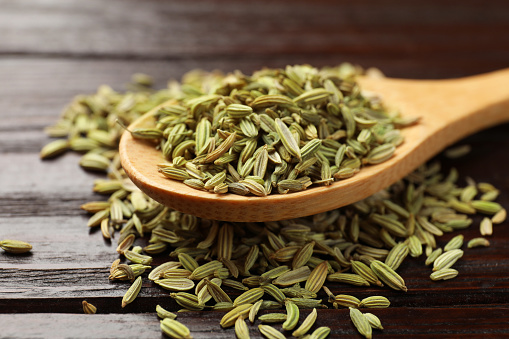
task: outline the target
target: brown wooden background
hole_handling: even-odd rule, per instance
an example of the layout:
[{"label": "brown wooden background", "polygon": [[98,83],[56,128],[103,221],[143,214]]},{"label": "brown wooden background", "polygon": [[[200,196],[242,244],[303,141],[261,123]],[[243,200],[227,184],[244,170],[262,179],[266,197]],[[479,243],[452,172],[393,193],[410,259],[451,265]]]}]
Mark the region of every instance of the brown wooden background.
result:
[{"label": "brown wooden background", "polygon": [[[62,108],[75,94],[92,92],[104,82],[121,91],[133,72],[153,74],[159,87],[193,68],[252,71],[264,66],[281,67],[287,64],[304,63],[322,66],[348,61],[367,67],[377,66],[390,76],[412,78],[445,78],[469,75],[509,67],[509,1],[457,1],[445,0],[411,1],[399,0],[377,1],[285,1],[181,0],[175,1],[65,0],[0,0],[0,238],[23,238],[35,245],[32,254],[20,256],[0,254],[0,338],[157,338],[162,337],[154,310],[158,303],[170,309],[178,309],[164,291],[146,282],[138,299],[122,311],[119,304],[127,286],[107,281],[108,265],[117,258],[113,245],[104,242],[99,232],[89,232],[86,226],[87,217],[77,206],[98,198],[90,192],[95,175],[83,172],[78,166],[78,156],[72,153],[53,161],[41,162],[38,158],[39,148],[50,140],[41,130],[56,121]],[[334,293],[350,293],[360,297],[381,293],[392,301],[391,308],[372,311],[382,319],[385,331],[374,331],[374,337],[509,337],[509,223],[496,226],[491,248],[470,250],[457,265],[461,275],[452,281],[432,283],[421,259],[407,261],[400,269],[410,291],[405,294],[382,290],[333,285]],[[502,189],[501,202],[509,208],[509,125],[502,125],[468,138],[474,150],[468,157],[448,164],[456,166],[462,175],[493,183]],[[217,324],[222,313],[203,312],[196,314],[182,314],[179,318],[200,338],[234,337],[233,329],[222,331]],[[348,319],[347,310],[320,310],[317,325],[332,327],[331,338],[345,337],[360,338]],[[82,315],[81,302],[84,298],[95,304],[101,314],[90,316]],[[476,226],[465,233],[467,240],[479,234]],[[441,246],[453,235],[441,239]]]}]

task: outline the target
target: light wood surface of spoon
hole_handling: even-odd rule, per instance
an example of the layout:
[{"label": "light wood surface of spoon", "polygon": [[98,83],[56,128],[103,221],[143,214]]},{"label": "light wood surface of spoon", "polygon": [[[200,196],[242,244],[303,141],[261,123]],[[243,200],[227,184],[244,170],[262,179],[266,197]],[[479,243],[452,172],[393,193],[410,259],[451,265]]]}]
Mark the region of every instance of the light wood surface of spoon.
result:
[{"label": "light wood surface of spoon", "polygon": [[[361,89],[378,94],[387,106],[397,108],[403,117],[420,117],[419,123],[401,130],[405,140],[403,144],[397,148],[394,156],[384,163],[365,167],[354,177],[336,182],[329,186],[311,187],[304,191],[286,194],[273,194],[266,197],[242,196],[231,194],[221,195],[193,189],[180,182],[167,179],[158,172],[156,164],[163,162],[162,153],[154,148],[152,143],[135,139],[127,132],[123,134],[119,148],[122,165],[131,180],[144,192],[157,201],[176,210],[205,218],[216,220],[244,222],[281,220],[311,215],[347,205],[367,197],[390,185],[408,174],[417,167],[448,146],[466,136],[483,129],[509,120],[509,69],[459,79],[437,80],[416,80],[381,78],[359,78]],[[133,123],[130,128],[154,126],[154,119],[148,113]]]}]

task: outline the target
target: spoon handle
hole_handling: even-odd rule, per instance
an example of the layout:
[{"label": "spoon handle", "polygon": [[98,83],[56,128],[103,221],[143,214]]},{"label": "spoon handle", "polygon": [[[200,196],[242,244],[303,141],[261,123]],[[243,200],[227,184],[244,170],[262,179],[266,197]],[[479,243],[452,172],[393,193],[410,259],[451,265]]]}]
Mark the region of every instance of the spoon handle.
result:
[{"label": "spoon handle", "polygon": [[442,80],[418,80],[396,79],[361,79],[361,86],[366,87],[382,96],[382,100],[389,102],[392,106],[397,107],[403,116],[421,116],[419,124],[423,126],[425,132],[422,137],[427,146],[433,148],[429,154],[435,154],[445,147],[466,136],[486,128],[509,120],[509,69],[497,71],[463,78]]},{"label": "spoon handle", "polygon": [[[509,69],[506,69],[498,71],[461,79],[449,80],[444,81],[443,86],[443,93],[444,107],[450,107],[448,116],[443,119],[446,125],[450,125],[452,129],[457,129],[460,134],[454,136],[458,139],[486,128],[509,120]],[[436,119],[438,124],[442,119]]]}]

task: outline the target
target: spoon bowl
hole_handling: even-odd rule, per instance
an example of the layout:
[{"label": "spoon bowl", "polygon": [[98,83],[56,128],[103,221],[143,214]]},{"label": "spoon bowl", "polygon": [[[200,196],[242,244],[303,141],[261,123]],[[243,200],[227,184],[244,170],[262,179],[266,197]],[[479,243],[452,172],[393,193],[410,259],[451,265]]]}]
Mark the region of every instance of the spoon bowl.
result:
[{"label": "spoon bowl", "polygon": [[[122,166],[129,177],[143,192],[160,203],[179,211],[207,219],[240,222],[274,221],[306,216],[330,210],[359,201],[387,187],[403,177],[448,146],[466,136],[486,128],[509,120],[509,69],[464,78],[443,80],[417,80],[361,77],[359,82],[362,89],[377,94],[388,107],[398,108],[402,117],[420,117],[419,123],[401,130],[405,142],[397,148],[394,157],[380,164],[363,167],[360,172],[351,178],[335,182],[328,186],[311,187],[304,191],[286,194],[273,194],[265,197],[243,196],[232,194],[216,194],[191,188],[180,182],[168,179],[159,173],[156,165],[164,161],[162,153],[150,142],[134,138],[127,131],[122,136],[119,149]],[[154,114],[158,106],[133,123],[129,129],[155,126]]]}]

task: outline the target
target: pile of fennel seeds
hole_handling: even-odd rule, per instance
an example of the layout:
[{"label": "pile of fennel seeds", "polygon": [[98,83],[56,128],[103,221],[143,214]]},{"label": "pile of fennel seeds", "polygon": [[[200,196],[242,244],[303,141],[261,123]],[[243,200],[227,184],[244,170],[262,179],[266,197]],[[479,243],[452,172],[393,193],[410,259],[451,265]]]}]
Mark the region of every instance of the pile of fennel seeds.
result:
[{"label": "pile of fennel seeds", "polygon": [[[89,227],[100,227],[105,239],[116,235],[122,260],[111,264],[110,280],[133,281],[121,303],[128,308],[138,295],[142,279],[149,279],[170,292],[169,296],[185,311],[220,310],[225,312],[220,326],[235,326],[235,333],[240,337],[246,337],[246,318],[255,322],[266,322],[258,328],[266,337],[280,337],[277,333],[310,335],[314,338],[325,337],[330,332],[325,328],[312,329],[317,313],[309,310],[324,307],[350,307],[353,323],[363,336],[371,337],[371,328],[382,329],[381,321],[363,307],[386,307],[390,305],[383,296],[372,296],[361,300],[349,295],[333,295],[326,286],[341,283],[359,286],[380,286],[404,291],[408,288],[397,272],[398,267],[407,256],[421,257],[434,268],[432,280],[456,277],[453,265],[463,254],[463,239],[457,239],[440,249],[436,240],[441,234],[469,227],[473,222],[472,215],[478,213],[485,215],[480,227],[481,235],[490,236],[494,225],[505,220],[505,210],[495,202],[499,192],[491,184],[468,181],[466,187],[457,186],[458,174],[454,169],[445,176],[437,163],[422,166],[404,180],[358,203],[339,209],[305,218],[277,222],[255,223],[226,223],[202,219],[170,210],[147,197],[130,182],[119,165],[117,147],[120,130],[115,120],[120,119],[127,124],[143,110],[148,110],[169,98],[175,98],[186,84],[223,75],[192,72],[184,78],[183,84],[172,84],[169,89],[153,93],[145,84],[137,85],[142,91],[120,94],[104,86],[94,95],[77,97],[56,126],[47,130],[55,136],[66,137],[64,146],[49,144],[42,156],[55,155],[68,149],[86,152],[81,162],[84,168],[108,172],[108,179],[95,181],[94,191],[109,197],[106,201],[96,201],[85,204],[81,207],[91,213]],[[176,337],[190,337],[190,330],[174,319],[176,315],[158,305],[157,312],[162,319],[161,328],[164,333]],[[169,251],[171,260],[156,267],[151,266],[153,256],[165,257]],[[284,314],[265,314],[257,320],[257,312],[266,309],[286,309]],[[146,247],[133,246],[134,240],[142,235],[149,239]],[[489,245],[487,241],[467,239],[472,246]],[[302,323],[295,323],[295,313],[308,314]],[[237,288],[239,296],[233,300],[228,296]],[[175,304],[168,302],[165,307],[176,308]],[[352,72],[356,68],[341,65]],[[282,325],[270,325],[283,319]]]},{"label": "pile of fennel seeds", "polygon": [[255,72],[250,76],[237,72],[224,76],[202,77],[181,86],[179,95],[158,110],[155,128],[138,129],[131,131],[135,138],[156,139],[164,156],[169,161],[159,165],[159,171],[168,178],[181,181],[190,187],[219,194],[228,193],[247,195],[265,196],[273,192],[282,193],[301,191],[313,185],[329,185],[335,181],[352,177],[365,165],[382,163],[392,157],[397,146],[404,141],[398,128],[414,123],[418,119],[402,119],[394,112],[388,112],[377,97],[366,95],[356,82],[356,68],[342,67],[318,69],[307,65],[288,66],[284,69],[265,69]]}]

